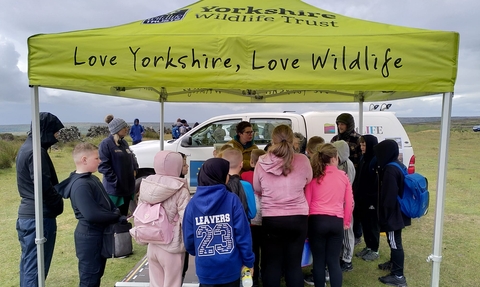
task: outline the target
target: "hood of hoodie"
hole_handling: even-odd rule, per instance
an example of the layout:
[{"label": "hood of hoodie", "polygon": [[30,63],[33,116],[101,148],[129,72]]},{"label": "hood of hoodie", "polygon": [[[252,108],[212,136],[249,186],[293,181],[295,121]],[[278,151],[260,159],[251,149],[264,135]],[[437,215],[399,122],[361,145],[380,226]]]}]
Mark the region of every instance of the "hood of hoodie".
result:
[{"label": "hood of hoodie", "polygon": [[212,214],[216,214],[221,207],[225,200],[225,198],[228,194],[232,194],[227,189],[226,185],[222,184],[216,184],[218,185],[202,186],[198,186],[193,198],[191,202],[195,204],[195,206],[203,215]]},{"label": "hood of hoodie", "polygon": [[387,139],[379,143],[373,148],[375,156],[376,156],[378,165],[380,168],[384,168],[387,163],[393,162],[398,160],[399,152],[399,148],[397,143],[395,140]]},{"label": "hood of hoodie", "polygon": [[78,179],[83,177],[87,177],[91,175],[91,173],[80,173],[72,172],[69,177],[54,187],[57,191],[62,197],[66,199],[70,198],[71,194],[71,189],[74,182]]},{"label": "hood of hoodie", "polygon": [[368,159],[373,158],[374,156],[374,146],[378,144],[378,138],[373,135],[364,135],[362,136],[365,141],[366,147],[366,151],[364,155],[363,156]]},{"label": "hood of hoodie", "polygon": [[344,123],[347,127],[345,132],[341,134],[337,127],[338,135],[342,138],[344,137],[342,136],[347,136],[351,134],[354,130],[355,128],[355,124],[354,119],[352,115],[348,113],[342,113],[337,117],[336,122],[337,126],[339,122],[340,122]]},{"label": "hood of hoodie", "polygon": [[332,144],[337,150],[338,155],[340,164],[344,163],[349,157],[350,155],[350,150],[348,145],[344,140],[340,140],[333,143]]},{"label": "hood of hoodie", "polygon": [[186,180],[179,177],[181,173],[183,165],[183,158],[179,153],[171,151],[160,151],[155,155],[154,162],[154,169],[156,174],[148,176],[147,178],[143,179],[140,185],[139,199],[142,201],[147,202],[151,204],[155,204],[159,202],[162,202],[169,198],[184,187],[186,184]]},{"label": "hood of hoodie", "polygon": [[271,153],[267,153],[259,158],[257,164],[259,164],[266,172],[271,173],[275,175],[281,175],[283,172],[283,159],[279,157],[278,157]]},{"label": "hood of hoodie", "polygon": [[[54,137],[55,133],[65,127],[60,120],[54,115],[48,112],[39,112],[39,122],[40,134],[41,146],[46,149],[50,148],[54,144],[59,141]],[[32,124],[29,133],[30,138],[32,135]]]},{"label": "hood of hoodie", "polygon": [[180,177],[183,165],[183,159],[181,155],[177,152],[169,151],[163,150],[165,151],[160,151],[155,155],[154,160],[154,168],[156,175],[162,175],[176,177]]}]

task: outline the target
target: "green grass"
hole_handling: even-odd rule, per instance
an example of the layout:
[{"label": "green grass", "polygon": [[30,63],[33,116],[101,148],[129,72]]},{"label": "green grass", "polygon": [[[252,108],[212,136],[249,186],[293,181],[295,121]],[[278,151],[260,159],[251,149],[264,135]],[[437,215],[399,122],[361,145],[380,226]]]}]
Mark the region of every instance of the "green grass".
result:
[{"label": "green grass", "polygon": [[[476,273],[480,268],[480,251],[478,243],[480,236],[480,182],[479,177],[480,163],[477,149],[480,133],[474,133],[470,130],[461,126],[457,127],[452,124],[450,140],[445,200],[442,257],[440,279],[440,286],[480,286],[480,276]],[[440,134],[437,124],[405,125],[413,145],[416,157],[416,170],[428,177],[431,197],[429,213],[419,220],[413,220],[412,225],[403,231],[403,237],[405,252],[405,273],[409,286],[430,286],[432,264],[425,261],[432,252],[435,216],[439,142]],[[1,286],[18,286],[18,269],[20,249],[15,228],[19,198],[16,186],[16,176],[14,168],[0,169],[0,191],[2,203],[0,231],[2,267],[0,270]],[[56,248],[46,286],[78,286],[77,260],[74,251],[73,232],[77,223],[68,200],[65,200],[65,213],[58,217],[58,231]],[[385,237],[381,236],[380,259],[374,262],[366,262],[355,257],[353,260],[354,270],[344,274],[344,286],[385,286],[376,279],[386,273],[377,269],[376,265],[389,259],[389,249]],[[134,244],[135,254],[125,259],[108,259],[105,274],[102,280],[102,286],[112,286],[123,278],[143,256],[146,251],[145,247]],[[60,180],[65,179],[74,168],[71,158],[72,146],[66,145],[50,152]],[[355,253],[364,247],[363,243],[356,247]],[[303,272],[311,271],[308,266]]]}]

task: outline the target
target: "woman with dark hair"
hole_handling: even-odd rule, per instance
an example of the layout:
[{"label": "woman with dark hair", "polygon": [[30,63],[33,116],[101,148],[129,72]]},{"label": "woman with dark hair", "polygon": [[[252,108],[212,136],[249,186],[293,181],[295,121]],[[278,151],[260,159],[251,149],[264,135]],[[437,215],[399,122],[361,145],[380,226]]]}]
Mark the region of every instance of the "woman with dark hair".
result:
[{"label": "woman with dark hair", "polygon": [[340,266],[339,255],[341,251],[344,233],[344,230],[348,229],[351,223],[353,204],[353,197],[351,184],[345,172],[337,168],[338,164],[338,156],[337,149],[331,144],[324,144],[317,147],[317,149],[311,157],[311,162],[314,179],[306,186],[305,193],[309,207],[308,230],[308,236],[313,258],[313,274],[315,286],[325,286],[325,267],[327,264],[330,277],[330,286],[335,287],[342,286],[342,271]]},{"label": "woman with dark hair", "polygon": [[226,143],[242,151],[243,159],[243,166],[241,172],[251,170],[252,168],[250,165],[250,159],[251,151],[258,148],[254,143],[253,138],[254,140],[254,132],[251,123],[246,121],[242,121],[236,125],[236,131],[237,135],[235,135],[233,139]]},{"label": "woman with dark hair", "polygon": [[228,180],[229,162],[221,158],[210,158],[202,166],[198,174],[198,186],[195,194],[187,206],[185,211],[183,223],[183,232],[185,247],[188,253],[195,256],[196,273],[200,282],[200,287],[205,286],[239,287],[241,271],[244,266],[253,270],[254,257],[249,223],[240,200],[238,196],[228,191],[226,185]]},{"label": "woman with dark hair", "polygon": [[254,171],[253,183],[255,192],[261,193],[262,219],[263,226],[261,264],[263,287],[279,287],[282,274],[282,269],[285,270],[285,278],[287,286],[303,286],[303,276],[301,266],[302,252],[307,233],[308,207],[303,188],[312,180],[312,170],[308,158],[304,155],[295,152],[293,147],[294,135],[292,129],[286,125],[278,125],[272,132],[272,144],[265,155],[260,156]]}]

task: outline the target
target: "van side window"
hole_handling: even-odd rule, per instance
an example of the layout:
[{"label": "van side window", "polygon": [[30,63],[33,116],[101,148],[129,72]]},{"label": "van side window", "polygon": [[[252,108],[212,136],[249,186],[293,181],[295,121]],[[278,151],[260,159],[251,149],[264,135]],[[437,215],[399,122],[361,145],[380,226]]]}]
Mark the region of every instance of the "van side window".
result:
[{"label": "van side window", "polygon": [[214,144],[219,143],[225,143],[231,140],[236,134],[236,127],[237,123],[241,121],[241,119],[228,119],[230,120],[225,120],[211,123],[202,127],[191,135],[192,139],[192,147],[213,147]]},{"label": "van side window", "polygon": [[254,141],[256,145],[268,144],[271,140],[271,136],[274,128],[279,125],[283,124],[292,127],[292,123],[290,119],[284,118],[250,118],[250,122],[254,131]]}]

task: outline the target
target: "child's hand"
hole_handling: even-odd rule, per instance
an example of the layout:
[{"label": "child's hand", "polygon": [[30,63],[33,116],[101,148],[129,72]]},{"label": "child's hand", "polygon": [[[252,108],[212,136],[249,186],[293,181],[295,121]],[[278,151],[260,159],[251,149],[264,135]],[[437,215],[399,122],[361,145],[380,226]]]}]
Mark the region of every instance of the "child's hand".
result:
[{"label": "child's hand", "polygon": [[125,225],[128,223],[127,218],[127,217],[123,215],[121,216],[120,217],[118,221],[120,224]]}]

